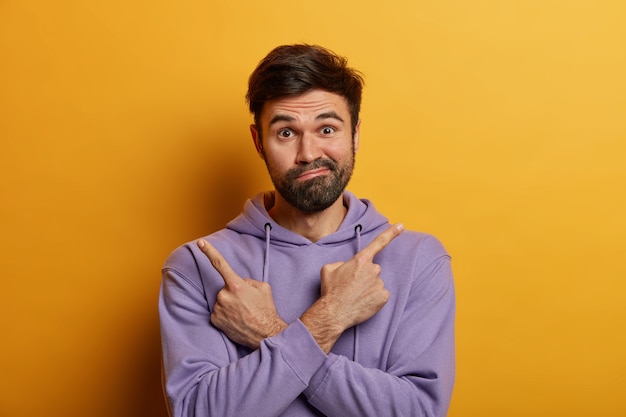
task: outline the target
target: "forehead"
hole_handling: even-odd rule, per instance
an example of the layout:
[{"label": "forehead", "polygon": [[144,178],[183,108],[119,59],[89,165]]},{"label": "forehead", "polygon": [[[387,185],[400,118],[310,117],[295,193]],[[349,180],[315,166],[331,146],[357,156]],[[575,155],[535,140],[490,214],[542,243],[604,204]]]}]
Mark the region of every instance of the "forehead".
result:
[{"label": "forehead", "polygon": [[305,121],[309,119],[314,119],[319,115],[325,113],[333,112],[341,116],[347,124],[350,120],[350,113],[346,99],[340,95],[322,90],[312,90],[297,96],[283,98],[267,101],[264,105],[261,117],[262,126],[267,126],[269,122],[278,116],[287,116],[296,120]]}]

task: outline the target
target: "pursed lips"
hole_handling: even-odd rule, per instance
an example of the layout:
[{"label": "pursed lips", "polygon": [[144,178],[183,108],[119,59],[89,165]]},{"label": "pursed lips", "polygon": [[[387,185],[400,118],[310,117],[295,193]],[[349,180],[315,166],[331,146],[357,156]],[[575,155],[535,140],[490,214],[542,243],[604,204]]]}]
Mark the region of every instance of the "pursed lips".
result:
[{"label": "pursed lips", "polygon": [[325,167],[321,167],[316,169],[310,170],[304,172],[295,179],[300,180],[306,180],[318,176],[327,174],[330,170],[329,169]]}]

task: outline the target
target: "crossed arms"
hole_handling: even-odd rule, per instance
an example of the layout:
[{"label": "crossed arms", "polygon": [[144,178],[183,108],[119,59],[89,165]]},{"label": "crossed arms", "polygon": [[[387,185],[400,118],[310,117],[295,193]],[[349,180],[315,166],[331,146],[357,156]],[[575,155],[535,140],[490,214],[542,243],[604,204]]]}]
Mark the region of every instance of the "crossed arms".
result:
[{"label": "crossed arms", "polygon": [[[339,262],[323,266],[321,273],[321,296],[300,318],[324,352],[328,354],[340,335],[347,329],[368,319],[381,309],[388,300],[389,295],[380,276],[380,267],[373,263],[373,258],[403,231],[403,226],[399,224],[390,227],[377,236],[371,243],[346,262]],[[224,288],[217,294],[217,302],[211,315],[211,322],[230,339],[235,342],[254,349],[258,348],[262,340],[279,333],[289,326],[277,314],[269,284],[251,279],[243,279],[236,274],[218,251],[206,241],[200,240],[198,245],[224,280]]]},{"label": "crossed arms", "polygon": [[[324,265],[321,274],[321,296],[294,322],[287,324],[277,314],[270,285],[238,276],[219,253],[207,242],[199,242],[198,246],[223,279],[223,288],[209,289],[218,293],[212,312],[207,312],[204,291],[182,273],[167,269],[160,304],[168,392],[174,416],[185,415],[205,416],[218,415],[276,415],[304,407],[297,399],[303,393],[309,403],[328,416],[404,415],[425,416],[443,415],[447,408],[453,377],[453,329],[448,325],[435,331],[425,331],[413,323],[449,322],[444,316],[453,313],[449,266],[448,257],[438,255],[427,272],[437,279],[423,281],[444,282],[439,288],[418,288],[427,304],[403,313],[408,329],[399,328],[388,353],[387,366],[366,366],[330,351],[345,330],[374,316],[387,302],[389,295],[380,277],[380,267],[373,263],[373,257],[402,232],[402,227],[391,227],[383,232],[348,262]],[[250,353],[244,356],[234,344],[221,342],[226,338],[248,348]]]}]

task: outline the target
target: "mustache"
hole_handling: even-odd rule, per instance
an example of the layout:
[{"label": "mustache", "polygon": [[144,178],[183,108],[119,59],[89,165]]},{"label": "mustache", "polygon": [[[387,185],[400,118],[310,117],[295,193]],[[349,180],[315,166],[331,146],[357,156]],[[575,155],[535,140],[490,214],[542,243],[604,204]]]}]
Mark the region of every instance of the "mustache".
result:
[{"label": "mustache", "polygon": [[337,171],[338,167],[337,163],[329,159],[319,159],[305,165],[301,165],[291,169],[286,172],[286,178],[290,179],[294,179],[303,174],[304,172],[316,169],[322,168],[326,168],[332,171]]}]

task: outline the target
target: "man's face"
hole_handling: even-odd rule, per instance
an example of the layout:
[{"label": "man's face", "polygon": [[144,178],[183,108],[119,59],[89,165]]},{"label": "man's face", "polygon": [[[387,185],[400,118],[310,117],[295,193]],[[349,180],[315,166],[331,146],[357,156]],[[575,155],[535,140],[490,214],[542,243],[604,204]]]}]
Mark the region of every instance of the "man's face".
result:
[{"label": "man's face", "polygon": [[251,130],[257,150],[265,161],[270,176],[276,189],[282,198],[297,209],[306,213],[319,212],[331,206],[341,195],[351,177],[354,165],[354,158],[358,145],[359,123],[355,129],[353,136],[349,109],[345,99],[339,95],[320,90],[313,90],[296,97],[273,100],[265,103],[260,120],[261,126],[252,126]]}]

